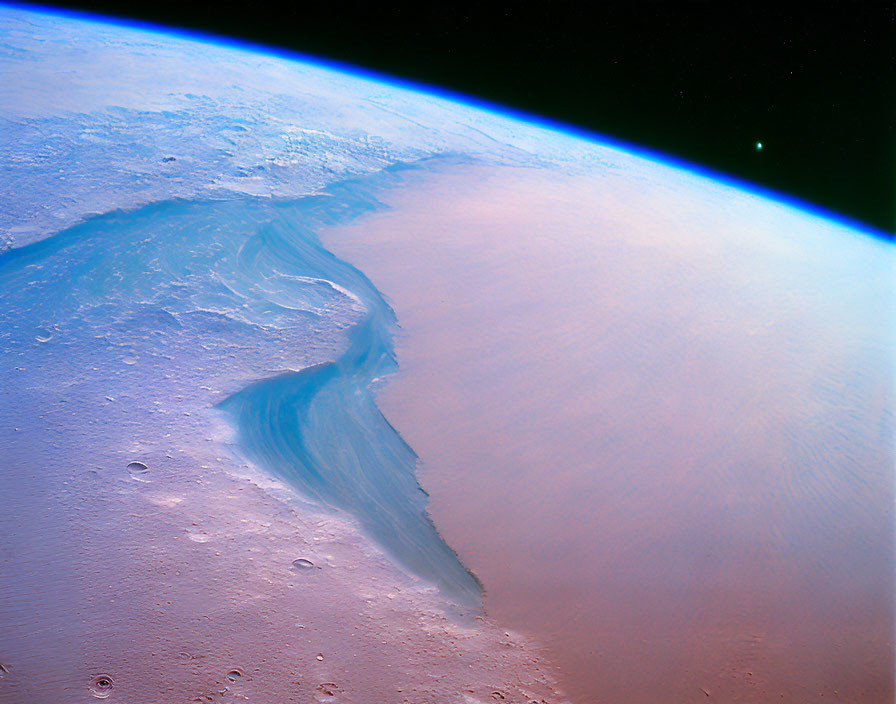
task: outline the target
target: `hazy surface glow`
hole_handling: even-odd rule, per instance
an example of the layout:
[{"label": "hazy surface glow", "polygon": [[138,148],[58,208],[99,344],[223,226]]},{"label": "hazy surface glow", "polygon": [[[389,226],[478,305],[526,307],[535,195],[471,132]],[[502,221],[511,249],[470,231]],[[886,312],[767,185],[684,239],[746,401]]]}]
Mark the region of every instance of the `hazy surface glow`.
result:
[{"label": "hazy surface glow", "polygon": [[381,407],[427,464],[420,478],[432,496],[431,513],[444,536],[486,585],[486,610],[498,619],[538,635],[565,669],[569,694],[583,702],[699,701],[704,689],[724,701],[812,700],[820,696],[884,703],[893,697],[893,457],[891,301],[893,250],[886,244],[742,195],[702,190],[697,180],[669,178],[663,190],[646,190],[622,174],[571,177],[542,171],[475,166],[422,176],[383,197],[392,209],[324,234],[324,243],[366,271],[394,305],[404,330],[397,349],[401,371],[378,395]]},{"label": "hazy surface glow", "polygon": [[561,702],[556,677],[576,702],[745,701],[893,701],[893,248],[861,233],[735,187],[568,134],[402,87],[263,53],[124,27],[0,6],[0,534],[0,701],[83,701],[108,676],[114,701],[258,701]]}]

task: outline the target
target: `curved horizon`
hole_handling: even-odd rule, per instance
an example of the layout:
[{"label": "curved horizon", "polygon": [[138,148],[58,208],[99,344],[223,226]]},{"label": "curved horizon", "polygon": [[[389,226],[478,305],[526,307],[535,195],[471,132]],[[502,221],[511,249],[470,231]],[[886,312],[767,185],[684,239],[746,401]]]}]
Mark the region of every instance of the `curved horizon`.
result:
[{"label": "curved horizon", "polygon": [[870,236],[893,242],[896,230],[891,232],[827,207],[788,193],[672,153],[566,122],[435,84],[423,82],[360,65],[284,47],[182,26],[173,26],[142,19],[63,8],[49,4],[8,2],[4,0],[0,5],[85,21],[121,26],[132,30],[171,36],[262,55],[334,71],[415,93],[421,93],[506,119],[564,134],[594,144],[619,150],[637,157],[661,163],[762,197],[842,225]]}]

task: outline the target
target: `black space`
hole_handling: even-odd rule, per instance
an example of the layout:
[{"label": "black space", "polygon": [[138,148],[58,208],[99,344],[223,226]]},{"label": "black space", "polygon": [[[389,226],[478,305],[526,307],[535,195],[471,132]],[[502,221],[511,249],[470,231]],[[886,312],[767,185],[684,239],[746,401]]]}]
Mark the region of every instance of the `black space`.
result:
[{"label": "black space", "polygon": [[200,30],[331,58],[460,92],[672,154],[810,202],[891,234],[896,228],[896,2],[863,1],[779,3],[635,0],[487,4],[466,2],[412,8],[351,0],[258,2],[247,5],[205,0],[175,4],[86,0],[58,5]]}]

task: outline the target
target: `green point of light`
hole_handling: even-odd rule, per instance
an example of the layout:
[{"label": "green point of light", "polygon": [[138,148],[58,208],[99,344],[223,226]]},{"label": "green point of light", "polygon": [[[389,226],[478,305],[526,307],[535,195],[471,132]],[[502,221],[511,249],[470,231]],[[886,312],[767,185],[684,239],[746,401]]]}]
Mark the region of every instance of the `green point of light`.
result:
[{"label": "green point of light", "polygon": [[763,147],[763,146],[762,142],[757,141],[755,144],[755,147],[756,151],[762,151]]}]

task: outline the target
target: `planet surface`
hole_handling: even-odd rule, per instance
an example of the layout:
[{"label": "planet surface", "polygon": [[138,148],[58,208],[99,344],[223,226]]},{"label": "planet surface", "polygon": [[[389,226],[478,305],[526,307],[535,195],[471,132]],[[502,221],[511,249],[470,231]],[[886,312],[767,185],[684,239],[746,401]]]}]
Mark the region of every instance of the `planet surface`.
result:
[{"label": "planet surface", "polygon": [[894,695],[894,252],[892,243],[835,217],[647,152],[348,69],[232,43],[84,17],[0,6],[0,618],[0,702],[519,702],[892,702]]}]

